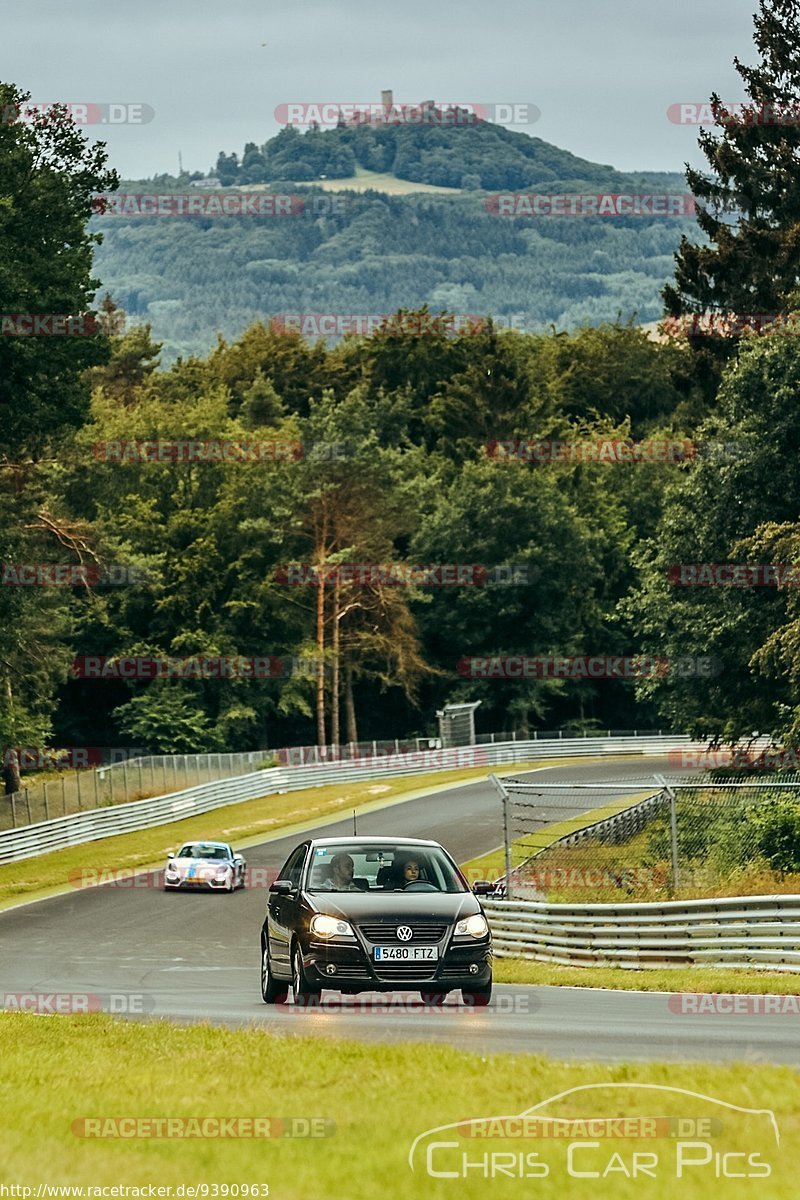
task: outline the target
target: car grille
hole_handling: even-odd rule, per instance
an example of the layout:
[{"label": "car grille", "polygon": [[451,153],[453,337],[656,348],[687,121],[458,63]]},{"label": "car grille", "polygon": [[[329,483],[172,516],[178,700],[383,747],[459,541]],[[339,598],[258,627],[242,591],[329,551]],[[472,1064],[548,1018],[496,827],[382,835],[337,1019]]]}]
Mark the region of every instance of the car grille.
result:
[{"label": "car grille", "polygon": [[437,963],[411,962],[382,962],[373,964],[376,976],[382,981],[412,982],[416,983],[428,981],[435,976]]},{"label": "car grille", "polygon": [[[402,945],[431,944],[440,942],[447,932],[447,925],[443,923],[421,923],[396,921],[391,923],[364,924],[358,927],[367,940],[374,944],[398,944]],[[413,937],[407,942],[401,942],[397,936],[397,927],[407,923],[412,930]]]}]

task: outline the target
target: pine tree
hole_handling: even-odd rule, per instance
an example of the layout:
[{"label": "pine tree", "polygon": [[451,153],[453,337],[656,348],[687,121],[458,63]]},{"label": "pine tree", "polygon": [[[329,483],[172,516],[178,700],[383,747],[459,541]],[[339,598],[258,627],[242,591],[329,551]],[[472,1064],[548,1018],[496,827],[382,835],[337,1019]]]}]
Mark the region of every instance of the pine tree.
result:
[{"label": "pine tree", "polygon": [[[698,141],[711,169],[711,176],[687,166],[687,183],[698,202],[698,224],[712,244],[698,246],[684,237],[678,250],[675,283],[666,286],[662,295],[670,315],[710,312],[745,314],[785,313],[800,282],[800,15],[795,0],[760,0],[760,12],[754,16],[754,40],[761,57],[760,65],[748,68],[736,57],[733,63],[743,80],[749,101],[738,114],[727,109],[715,92],[710,99],[718,133],[701,130]],[[732,210],[738,210],[738,221],[724,220]]]}]

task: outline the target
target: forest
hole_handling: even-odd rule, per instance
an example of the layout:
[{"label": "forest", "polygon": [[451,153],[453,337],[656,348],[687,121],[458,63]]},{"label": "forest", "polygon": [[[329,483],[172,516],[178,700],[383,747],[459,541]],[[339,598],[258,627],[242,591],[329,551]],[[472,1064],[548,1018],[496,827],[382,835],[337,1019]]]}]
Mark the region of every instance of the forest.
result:
[{"label": "forest", "polygon": [[[150,216],[140,204],[112,206],[91,223],[104,236],[95,256],[96,270],[132,324],[148,322],[162,347],[162,363],[212,350],[218,334],[234,339],[254,320],[268,321],[285,313],[381,314],[420,307],[493,317],[497,323],[520,331],[575,330],[586,324],[621,321],[653,322],[662,314],[660,291],[671,274],[679,238],[693,229],[692,216],[669,213],[570,217],[505,216],[492,196],[506,190],[552,194],[683,196],[688,190],[681,174],[624,173],[576,157],[543,141],[483,121],[469,127],[351,126],[303,132],[290,126],[260,147],[250,143],[241,156],[220,154],[214,172],[227,196],[257,188],[293,202],[272,214]],[[370,184],[371,174],[355,179],[355,171],[375,173],[376,181],[397,179],[450,188],[452,192],[394,195],[377,189],[325,191],[321,179]],[[119,190],[126,196],[187,195],[203,173],[124,182]]]},{"label": "forest", "polygon": [[[98,217],[95,196],[120,189],[103,149],[60,121],[0,128],[5,204],[0,229],[2,313],[95,313],[75,337],[0,337],[0,743],[12,746],[133,745],[165,753],[434,735],[436,709],[447,701],[480,700],[479,728],[489,731],[667,728],[728,743],[761,732],[795,746],[800,732],[800,474],[800,360],[795,206],[800,170],[800,128],[740,119],[700,136],[710,170],[689,170],[685,186],[698,203],[696,221],[499,220],[478,196],[352,196],[353,208],[303,219]],[[761,39],[763,63],[746,78],[755,103],[800,89],[800,51],[774,22]],[[661,340],[649,338],[623,307],[567,329],[552,317],[571,278],[573,310],[662,287],[655,315],[668,317]],[[308,338],[292,313],[375,313],[370,329]],[[544,326],[530,331],[501,319],[522,310]],[[22,92],[2,84],[0,103],[20,104]],[[330,144],[359,143],[360,132],[344,130]]]}]

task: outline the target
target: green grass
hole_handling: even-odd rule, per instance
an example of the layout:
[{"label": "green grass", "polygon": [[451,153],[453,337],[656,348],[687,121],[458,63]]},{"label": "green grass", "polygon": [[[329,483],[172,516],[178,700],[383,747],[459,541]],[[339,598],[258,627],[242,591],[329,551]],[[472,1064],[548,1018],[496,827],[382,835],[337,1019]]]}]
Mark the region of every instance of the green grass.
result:
[{"label": "green grass", "polygon": [[493,972],[495,981],[503,983],[582,987],[659,992],[680,992],[800,995],[800,978],[799,974],[709,967],[667,969],[656,967],[633,970],[616,967],[569,967],[519,958],[495,958]]},{"label": "green grass", "polygon": [[[342,1040],[275,1036],[262,1031],[119,1021],[103,1015],[50,1019],[24,1014],[0,1015],[2,1129],[0,1133],[0,1181],[35,1187],[40,1183],[99,1187],[121,1185],[267,1184],[271,1200],[368,1200],[412,1197],[416,1200],[486,1200],[487,1196],[570,1200],[627,1196],[706,1200],[717,1192],[728,1200],[758,1195],[774,1200],[794,1200],[800,1135],[800,1074],[789,1068],[758,1065],[564,1064],[534,1055],[477,1055],[434,1043],[375,1046]],[[408,1159],[413,1140],[429,1129],[474,1118],[520,1113],[571,1088],[603,1085],[550,1103],[542,1113],[567,1119],[630,1116],[716,1118],[721,1124],[706,1140],[712,1151],[757,1153],[772,1169],[769,1180],[716,1179],[714,1160],[676,1180],[676,1138],[608,1139],[582,1149],[578,1169],[603,1169],[615,1153],[630,1165],[633,1151],[658,1154],[657,1177],[626,1181],[618,1170],[604,1179],[572,1179],[566,1171],[567,1139],[481,1140],[445,1133],[473,1163],[486,1152],[537,1153],[550,1169],[547,1179],[487,1178],[474,1168],[465,1180],[433,1178],[426,1173],[423,1142],[411,1171]],[[73,1133],[73,1122],[88,1117],[317,1117],[335,1121],[334,1135],[317,1139],[87,1139]],[[749,1115],[668,1089],[681,1089],[746,1109],[773,1110],[781,1138],[779,1148],[768,1115]],[[492,1016],[471,1013],[458,1020],[490,1026]],[[652,1084],[663,1090],[630,1089],[629,1084]],[[446,1165],[439,1150],[433,1168]],[[595,1140],[583,1133],[569,1140]]]},{"label": "green grass", "polygon": [[402,195],[422,192],[431,194],[462,195],[462,189],[411,181],[399,178],[388,172],[376,172],[357,165],[355,175],[345,178],[314,181],[314,185],[326,191],[334,192],[351,190],[356,191],[375,190],[394,195]]},{"label": "green grass", "polygon": [[[491,768],[465,768],[398,778],[382,778],[336,784],[273,795],[226,806],[195,817],[144,830],[82,844],[75,847],[0,866],[0,910],[21,899],[32,899],[71,887],[70,881],[83,872],[131,870],[164,865],[167,852],[189,838],[229,840],[238,850],[279,832],[290,832],[316,820],[336,820],[352,811],[385,806],[388,801],[410,797],[453,784],[486,778]],[[513,765],[513,773],[545,765],[545,761]]]}]

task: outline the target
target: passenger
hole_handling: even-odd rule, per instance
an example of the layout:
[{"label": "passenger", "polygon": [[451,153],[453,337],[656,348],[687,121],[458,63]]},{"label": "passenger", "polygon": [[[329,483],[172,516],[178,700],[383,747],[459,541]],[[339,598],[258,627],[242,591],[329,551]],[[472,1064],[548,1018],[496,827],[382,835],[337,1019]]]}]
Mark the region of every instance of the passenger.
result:
[{"label": "passenger", "polygon": [[362,891],[360,887],[353,882],[354,872],[354,862],[351,856],[345,853],[339,853],[332,858],[329,865],[329,874],[322,882],[320,886],[324,889],[343,891]]}]

